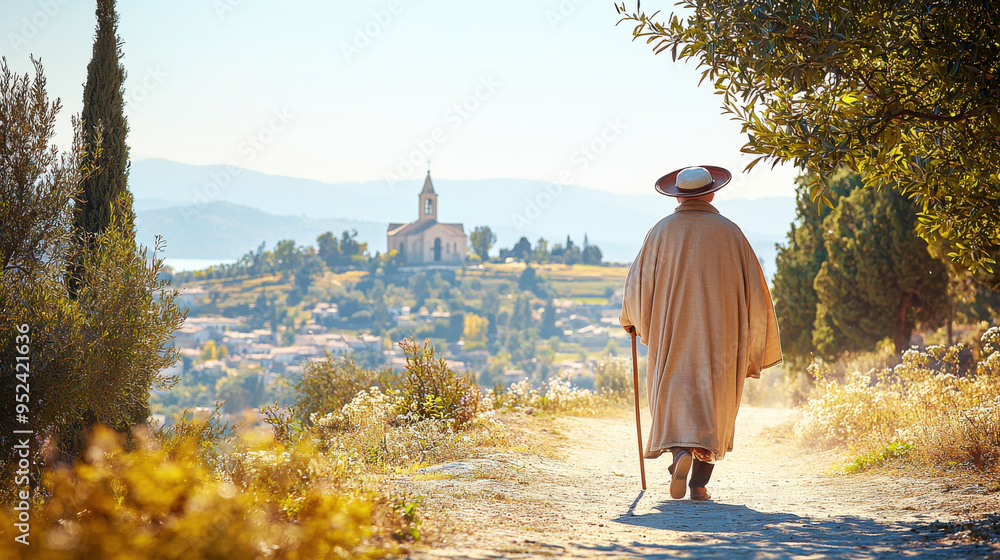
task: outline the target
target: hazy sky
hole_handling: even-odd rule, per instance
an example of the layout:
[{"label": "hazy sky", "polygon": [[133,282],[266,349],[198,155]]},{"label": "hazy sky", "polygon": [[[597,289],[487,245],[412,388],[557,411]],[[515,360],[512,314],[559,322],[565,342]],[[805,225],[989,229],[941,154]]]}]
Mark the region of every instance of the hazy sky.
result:
[{"label": "hazy sky", "polygon": [[[191,164],[230,163],[258,171],[330,182],[419,178],[425,171],[428,151],[435,177],[448,179],[523,178],[569,183],[621,193],[649,193],[656,178],[676,168],[703,163],[722,165],[740,173],[750,158],[738,153],[746,139],[736,123],[721,115],[718,99],[708,86],[696,87],[700,74],[692,64],[673,63],[667,53],[654,56],[649,46],[631,40],[631,27],[618,26],[613,2],[604,0],[467,0],[446,2],[429,0],[119,0],[120,34],[124,46],[132,158],[163,158]],[[63,98],[59,142],[66,140],[70,115],[79,113],[94,31],[94,0],[0,0],[0,52],[16,72],[30,70],[29,53],[43,58],[51,96]],[[758,167],[750,175],[738,174],[733,186],[722,191],[728,199],[793,195],[794,168],[767,170]],[[643,9],[671,11],[673,1],[646,1]]]}]

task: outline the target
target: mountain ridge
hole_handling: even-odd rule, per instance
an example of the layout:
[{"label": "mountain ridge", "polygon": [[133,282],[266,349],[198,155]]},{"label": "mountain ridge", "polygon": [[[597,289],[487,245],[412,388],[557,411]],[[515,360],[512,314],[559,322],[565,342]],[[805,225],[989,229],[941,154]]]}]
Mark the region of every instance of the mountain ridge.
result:
[{"label": "mountain ridge", "polygon": [[[297,243],[314,245],[316,236],[328,230],[339,234],[338,228],[357,229],[361,240],[368,242],[373,251],[385,251],[385,228],[389,222],[408,222],[417,218],[417,198],[424,179],[391,183],[384,181],[330,183],[263,173],[222,165],[196,166],[159,159],[145,159],[133,163],[130,179],[138,217],[140,240],[145,243],[156,233],[163,234],[168,244],[167,255],[173,258],[236,258],[265,241],[269,247],[282,238],[294,238]],[[674,203],[660,195],[622,195],[582,187],[523,179],[433,180],[439,203],[439,220],[464,224],[467,234],[480,225],[487,225],[498,235],[498,247],[511,247],[523,235],[533,243],[540,237],[563,244],[567,234],[579,243],[586,234],[590,242],[601,247],[607,260],[627,262],[634,258],[648,229],[673,209]],[[767,269],[775,254],[774,243],[782,241],[795,214],[794,197],[718,201],[716,205],[721,213],[740,225]]]}]

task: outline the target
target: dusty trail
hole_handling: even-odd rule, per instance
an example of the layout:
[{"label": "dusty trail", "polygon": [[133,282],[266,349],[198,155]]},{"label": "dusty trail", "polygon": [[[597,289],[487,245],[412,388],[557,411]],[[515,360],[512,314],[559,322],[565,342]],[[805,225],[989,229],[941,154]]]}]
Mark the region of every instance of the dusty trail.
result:
[{"label": "dusty trail", "polygon": [[830,476],[826,471],[836,458],[830,454],[805,454],[790,440],[774,436],[774,428],[791,422],[794,411],[745,407],[739,414],[736,447],[716,468],[711,484],[712,502],[672,501],[667,490],[667,458],[646,461],[648,491],[640,491],[634,426],[626,413],[613,418],[559,418],[545,438],[556,445],[558,459],[525,452],[498,454],[459,468],[422,475],[400,483],[427,497],[426,508],[442,510],[457,533],[427,550],[413,552],[413,558],[499,558],[548,556],[655,559],[680,557],[715,558],[1000,558],[1000,548],[922,540],[923,533],[910,530],[934,521],[957,519],[970,511],[998,511],[998,495],[984,493],[982,486],[950,487],[946,481],[868,475]]}]

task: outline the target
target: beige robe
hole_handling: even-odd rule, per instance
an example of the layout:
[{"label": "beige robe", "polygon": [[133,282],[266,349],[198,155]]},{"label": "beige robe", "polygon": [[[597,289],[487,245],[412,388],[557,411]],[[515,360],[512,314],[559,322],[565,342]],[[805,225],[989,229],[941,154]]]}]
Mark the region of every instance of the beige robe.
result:
[{"label": "beige robe", "polygon": [[719,460],[733,448],[735,422],[746,377],[758,378],[762,370],[782,362],[776,318],[767,285],[757,257],[739,227],[724,217],[709,203],[694,200],[678,206],[674,213],[660,220],[650,231],[626,278],[620,324],[635,327],[642,343],[648,345],[647,396],[653,419],[644,456],[652,459],[672,447],[702,447]]}]

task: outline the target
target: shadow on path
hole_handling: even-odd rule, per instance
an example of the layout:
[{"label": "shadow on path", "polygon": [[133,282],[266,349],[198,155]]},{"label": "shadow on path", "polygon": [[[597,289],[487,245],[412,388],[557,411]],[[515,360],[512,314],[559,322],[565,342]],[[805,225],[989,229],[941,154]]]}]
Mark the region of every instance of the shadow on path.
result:
[{"label": "shadow on path", "polygon": [[[870,518],[851,516],[819,518],[783,513],[760,512],[743,505],[683,500],[661,502],[652,507],[653,512],[634,513],[643,496],[641,492],[627,512],[611,521],[622,524],[681,533],[670,537],[670,544],[634,542],[630,545],[615,545],[607,547],[607,551],[646,558],[671,558],[682,554],[700,557],[833,558],[855,558],[894,557],[918,555],[922,558],[982,558],[990,555],[990,548],[976,545],[961,546],[924,542],[912,531],[916,525],[899,523],[882,523]],[[580,547],[598,551],[606,547]]]}]

